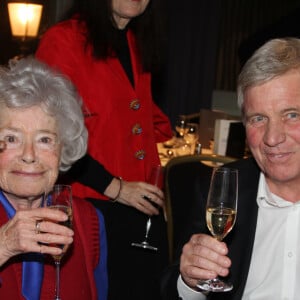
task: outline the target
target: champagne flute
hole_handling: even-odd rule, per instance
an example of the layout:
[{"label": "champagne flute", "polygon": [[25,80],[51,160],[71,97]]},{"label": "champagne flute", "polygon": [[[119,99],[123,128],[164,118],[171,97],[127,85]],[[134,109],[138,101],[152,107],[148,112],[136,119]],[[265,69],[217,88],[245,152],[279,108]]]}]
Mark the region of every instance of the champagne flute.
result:
[{"label": "champagne flute", "polygon": [[183,138],[187,132],[188,128],[187,127],[187,123],[186,116],[182,115],[179,115],[177,120],[176,122],[175,129],[178,134],[179,138]]},{"label": "champagne flute", "polygon": [[[72,195],[71,186],[67,185],[56,184],[50,192],[45,195],[44,200],[44,206],[54,209],[62,211],[68,215],[68,220],[59,223],[72,229],[72,221],[73,217],[72,210]],[[55,299],[56,300],[60,300],[60,270],[61,260],[63,256],[66,252],[69,246],[70,245],[52,244],[50,246],[58,247],[62,249],[63,251],[61,255],[53,255],[53,257],[56,269]]]},{"label": "champagne flute", "polygon": [[184,137],[185,140],[187,144],[189,144],[191,148],[191,154],[194,154],[195,150],[195,147],[196,143],[199,139],[198,128],[198,124],[194,123],[188,123],[187,126],[187,131]]},{"label": "champagne flute", "polygon": [[[137,247],[154,251],[158,251],[158,248],[150,244],[148,240],[149,232],[151,228],[151,216],[149,216],[147,220],[145,233],[144,240],[141,242],[136,243],[136,242],[131,243],[131,246]],[[147,181],[150,183],[161,188],[162,188],[163,182],[163,167],[159,165],[152,167],[149,180]],[[151,199],[145,195],[144,194],[143,198],[148,201],[151,201]]]},{"label": "champagne flute", "polygon": [[[227,234],[231,231],[235,223],[237,211],[238,185],[238,170],[225,167],[220,167],[218,168],[214,168],[210,184],[209,192],[206,207],[206,220],[207,226],[214,238],[220,241],[222,241]],[[201,290],[216,292],[224,292],[232,290],[233,286],[231,283],[223,281],[217,277],[217,278],[206,280],[200,280],[197,285]]]}]

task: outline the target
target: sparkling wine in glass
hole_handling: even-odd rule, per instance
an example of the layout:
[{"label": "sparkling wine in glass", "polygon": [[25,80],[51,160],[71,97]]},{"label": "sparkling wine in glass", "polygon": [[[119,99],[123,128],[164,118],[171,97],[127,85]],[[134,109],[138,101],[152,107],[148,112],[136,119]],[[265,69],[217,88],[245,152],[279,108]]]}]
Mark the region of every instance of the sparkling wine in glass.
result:
[{"label": "sparkling wine in glass", "polygon": [[[54,209],[62,211],[68,215],[68,219],[63,222],[59,222],[59,224],[72,228],[72,222],[73,218],[72,209],[72,195],[71,186],[66,185],[56,184],[50,192],[45,195],[44,202],[44,206]],[[70,245],[54,244],[49,244],[52,246],[61,248],[63,251],[61,255],[53,255],[53,257],[56,269],[55,297],[53,298],[56,300],[61,300],[60,295],[60,270],[61,260],[63,256],[66,252],[69,246]]]},{"label": "sparkling wine in glass", "polygon": [[[150,244],[148,240],[149,234],[151,227],[151,216],[149,216],[146,223],[146,227],[144,239],[142,242],[135,242],[131,243],[131,246],[137,247],[154,251],[157,251],[158,249],[157,247]],[[152,167],[150,177],[148,181],[149,183],[157,186],[162,189],[163,183],[163,167],[159,165],[156,166]],[[144,198],[147,202],[147,196],[144,196]]]},{"label": "sparkling wine in glass", "polygon": [[[214,168],[211,180],[206,209],[206,220],[207,226],[214,238],[215,238],[221,242],[232,229],[235,223],[237,211],[238,187],[238,170],[225,167],[221,167],[217,168]],[[216,292],[224,292],[232,290],[233,286],[231,283],[224,281],[217,277],[217,278],[206,280],[200,280],[197,285],[201,290]]]}]

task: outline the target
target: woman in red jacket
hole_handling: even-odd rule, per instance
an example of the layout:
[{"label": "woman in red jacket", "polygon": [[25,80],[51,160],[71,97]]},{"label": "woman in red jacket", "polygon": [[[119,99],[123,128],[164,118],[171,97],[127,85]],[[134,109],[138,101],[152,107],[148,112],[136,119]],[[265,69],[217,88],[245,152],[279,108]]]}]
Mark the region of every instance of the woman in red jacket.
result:
[{"label": "woman in red jacket", "polygon": [[[165,141],[171,137],[170,122],[153,101],[151,91],[151,73],[157,65],[161,50],[158,45],[161,19],[157,15],[160,11],[161,0],[97,0],[82,0],[77,3],[77,13],[73,17],[50,28],[43,37],[36,53],[36,57],[59,69],[73,81],[83,99],[86,125],[89,132],[88,155],[73,168],[69,174],[75,181],[73,187],[75,195],[91,199],[95,205],[101,207],[106,217],[109,248],[108,262],[110,279],[110,299],[158,299],[158,282],[161,269],[167,263],[166,254],[166,244],[165,223],[159,209],[154,205],[163,206],[163,194],[162,190],[146,182],[152,167],[160,163],[155,143]],[[159,252],[149,252],[131,247],[131,243],[143,239],[147,215],[154,215],[150,235],[153,244],[161,248]],[[114,199],[116,203],[104,202],[109,198]]]}]

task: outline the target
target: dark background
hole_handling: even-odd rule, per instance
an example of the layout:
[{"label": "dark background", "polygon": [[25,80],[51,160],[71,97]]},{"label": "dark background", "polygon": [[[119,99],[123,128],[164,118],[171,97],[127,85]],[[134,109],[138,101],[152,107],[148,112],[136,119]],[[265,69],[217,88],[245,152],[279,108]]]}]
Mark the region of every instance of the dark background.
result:
[{"label": "dark background", "polygon": [[[155,100],[170,118],[174,125],[177,114],[187,114],[197,112],[202,108],[211,108],[213,90],[235,91],[237,75],[243,63],[255,49],[268,39],[272,37],[285,36],[300,36],[300,5],[299,0],[202,0],[166,0],[168,5],[167,17],[168,23],[168,42],[167,53],[164,68],[159,74],[155,74],[153,86]],[[7,12],[7,0],[0,0],[0,64],[6,64],[9,59],[20,53],[18,42],[12,40],[10,30]],[[61,19],[64,12],[71,4],[72,0],[37,0],[32,2],[44,4],[40,35],[50,26]],[[30,52],[34,53],[38,40],[30,44]]]}]

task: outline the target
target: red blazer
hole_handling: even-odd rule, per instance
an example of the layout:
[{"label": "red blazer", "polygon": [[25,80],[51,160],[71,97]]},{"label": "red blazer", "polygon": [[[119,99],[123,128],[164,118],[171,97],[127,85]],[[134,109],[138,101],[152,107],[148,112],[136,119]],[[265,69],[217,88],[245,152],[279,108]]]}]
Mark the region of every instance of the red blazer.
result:
[{"label": "red blazer", "polygon": [[[91,48],[86,46],[83,26],[74,18],[56,25],[46,32],[42,38],[38,49],[36,53],[36,57],[59,69],[73,81],[83,99],[86,125],[89,133],[88,153],[99,162],[114,176],[120,176],[129,181],[146,181],[152,166],[160,163],[155,143],[164,141],[170,138],[172,134],[169,120],[153,102],[151,90],[151,77],[149,73],[143,72],[138,58],[134,36],[129,30],[127,36],[129,44],[134,81],[133,88],[125,72],[117,58],[110,58],[106,60],[95,60],[92,56]],[[77,183],[73,186],[74,193],[80,197],[101,198],[100,194],[89,188]]]},{"label": "red blazer", "polygon": [[[107,292],[106,255],[106,244],[104,223],[98,219],[96,211],[92,205],[86,201],[79,199],[74,199],[73,204],[73,216],[74,242],[63,258],[61,272],[61,298],[65,299],[80,300],[84,299],[97,300],[105,300]],[[0,277],[1,281],[0,288],[0,299],[11,299],[18,300],[24,299],[22,295],[22,256],[16,256],[8,261],[5,265],[0,268]],[[53,300],[55,288],[55,269],[53,259],[49,256],[45,255],[44,274],[41,291],[40,300]],[[6,213],[1,204],[0,206],[0,227],[8,221]],[[101,274],[95,275],[98,269],[101,263],[100,270]],[[99,229],[104,236],[99,237]],[[103,243],[100,248],[100,238]]]}]

